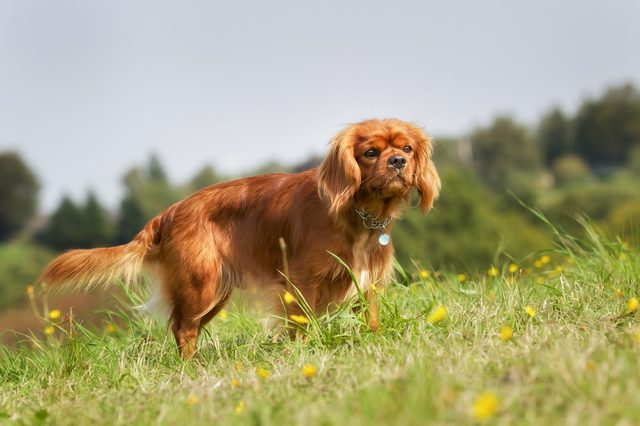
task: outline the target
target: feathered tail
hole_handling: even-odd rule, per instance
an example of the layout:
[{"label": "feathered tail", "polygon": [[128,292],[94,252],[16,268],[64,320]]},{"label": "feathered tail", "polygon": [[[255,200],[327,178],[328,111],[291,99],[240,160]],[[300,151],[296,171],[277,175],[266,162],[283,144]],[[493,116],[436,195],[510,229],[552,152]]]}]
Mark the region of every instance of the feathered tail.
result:
[{"label": "feathered tail", "polygon": [[147,224],[134,238],[129,244],[106,248],[71,250],[54,259],[45,269],[38,282],[48,287],[68,285],[78,288],[88,288],[99,285],[107,286],[121,280],[128,284],[135,280],[141,272],[144,260],[147,255],[160,240],[160,228],[162,215],[158,215]]}]

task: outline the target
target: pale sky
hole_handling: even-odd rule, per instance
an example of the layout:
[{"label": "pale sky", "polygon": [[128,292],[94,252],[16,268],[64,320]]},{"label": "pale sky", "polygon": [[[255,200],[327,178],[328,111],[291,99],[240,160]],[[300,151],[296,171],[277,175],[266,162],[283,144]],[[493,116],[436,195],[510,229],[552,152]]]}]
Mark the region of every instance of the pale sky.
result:
[{"label": "pale sky", "polygon": [[496,113],[509,113],[531,125],[554,103],[572,112],[586,96],[598,96],[607,85],[629,81],[640,83],[640,1],[540,0],[529,2],[503,0],[463,1],[232,1],[33,0],[0,0],[0,150],[18,149],[42,181],[41,210],[50,211],[65,193],[82,200],[87,189],[92,188],[106,205],[115,209],[122,194],[121,176],[131,166],[145,162],[152,151],[158,153],[173,181],[185,181],[206,163],[225,173],[240,173],[271,159],[292,163],[325,152],[327,141],[346,123],[373,117],[396,117],[417,122],[436,135],[459,135],[488,122]]}]

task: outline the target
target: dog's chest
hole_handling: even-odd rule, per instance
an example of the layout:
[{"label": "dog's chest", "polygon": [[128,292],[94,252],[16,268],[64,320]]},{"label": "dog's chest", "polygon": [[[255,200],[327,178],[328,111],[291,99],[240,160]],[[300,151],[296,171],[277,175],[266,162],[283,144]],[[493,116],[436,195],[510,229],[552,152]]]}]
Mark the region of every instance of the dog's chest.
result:
[{"label": "dog's chest", "polygon": [[381,277],[377,276],[382,268],[378,263],[384,260],[380,253],[381,247],[378,246],[377,240],[377,236],[372,233],[366,233],[356,239],[352,248],[352,260],[351,267],[358,281],[358,283],[363,290],[367,289],[373,283]]}]

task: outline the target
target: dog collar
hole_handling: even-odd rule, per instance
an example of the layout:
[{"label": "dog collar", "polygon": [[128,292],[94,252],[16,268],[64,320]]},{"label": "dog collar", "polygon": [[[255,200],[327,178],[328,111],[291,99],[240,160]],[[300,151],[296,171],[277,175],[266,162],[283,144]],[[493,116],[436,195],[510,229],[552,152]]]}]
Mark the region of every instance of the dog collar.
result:
[{"label": "dog collar", "polygon": [[356,208],[355,210],[362,220],[363,226],[367,229],[377,230],[380,231],[380,235],[378,239],[379,244],[384,246],[388,245],[391,239],[389,235],[383,231],[389,223],[391,218],[381,219],[366,208],[360,209]]}]

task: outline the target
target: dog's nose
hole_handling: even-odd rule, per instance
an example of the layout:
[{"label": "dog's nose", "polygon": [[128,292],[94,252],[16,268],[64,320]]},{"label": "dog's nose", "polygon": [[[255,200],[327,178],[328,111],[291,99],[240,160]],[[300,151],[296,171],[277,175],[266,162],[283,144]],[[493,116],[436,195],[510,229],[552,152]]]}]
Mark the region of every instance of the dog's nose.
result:
[{"label": "dog's nose", "polygon": [[388,166],[399,170],[403,168],[406,164],[406,158],[402,156],[398,155],[390,158],[389,158],[388,162]]}]

